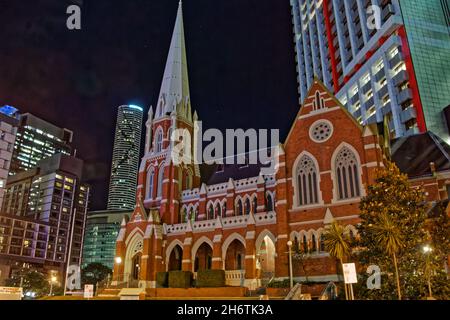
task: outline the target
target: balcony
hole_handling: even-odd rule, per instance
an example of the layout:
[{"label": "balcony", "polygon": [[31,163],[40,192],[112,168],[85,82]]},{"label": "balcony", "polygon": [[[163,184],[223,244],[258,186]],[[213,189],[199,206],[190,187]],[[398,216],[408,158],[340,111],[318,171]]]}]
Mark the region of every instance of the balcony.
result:
[{"label": "balcony", "polygon": [[412,99],[413,96],[412,93],[411,89],[407,88],[407,89],[401,91],[397,96],[398,103],[401,105],[402,104]]},{"label": "balcony", "polygon": [[394,76],[393,80],[392,80],[395,86],[398,86],[408,81],[409,80],[409,76],[406,70],[403,70],[398,73],[398,74]]},{"label": "balcony", "polygon": [[399,63],[403,61],[403,57],[401,53],[402,52],[398,52],[389,62],[391,70],[392,69],[394,69]]},{"label": "balcony", "polygon": [[402,111],[400,116],[401,118],[401,122],[404,123],[412,119],[418,118],[417,117],[416,109],[412,106]]}]

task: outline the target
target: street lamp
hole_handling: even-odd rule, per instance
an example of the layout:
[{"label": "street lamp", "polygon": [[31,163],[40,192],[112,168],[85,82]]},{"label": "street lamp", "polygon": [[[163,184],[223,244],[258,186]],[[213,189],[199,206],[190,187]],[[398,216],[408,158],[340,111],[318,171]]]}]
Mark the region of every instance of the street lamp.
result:
[{"label": "street lamp", "polygon": [[289,266],[290,284],[290,289],[294,288],[293,287],[293,274],[292,257],[292,250],[291,250],[293,242],[289,240],[287,243],[289,250]]},{"label": "street lamp", "polygon": [[55,276],[51,276],[50,281],[50,291],[49,296],[52,296],[53,292],[53,284],[56,283],[57,279],[57,277]]},{"label": "street lamp", "polygon": [[115,263],[117,264],[121,264],[122,263],[122,259],[119,255],[118,257],[115,257]]},{"label": "street lamp", "polygon": [[426,245],[422,248],[425,255],[426,253],[426,267],[427,279],[429,295],[428,299],[435,299],[432,297],[431,280],[430,259],[430,255],[433,250],[432,246]]}]

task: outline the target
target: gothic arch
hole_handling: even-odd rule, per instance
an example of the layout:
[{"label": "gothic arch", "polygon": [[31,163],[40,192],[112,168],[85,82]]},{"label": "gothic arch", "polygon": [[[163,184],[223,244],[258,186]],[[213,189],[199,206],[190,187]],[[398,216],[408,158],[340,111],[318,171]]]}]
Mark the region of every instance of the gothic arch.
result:
[{"label": "gothic arch", "polygon": [[245,238],[241,235],[235,232],[235,233],[232,234],[223,242],[222,247],[222,261],[225,269],[225,264],[226,254],[229,246],[234,240],[238,240],[239,241],[243,244],[244,248],[246,247],[246,243]]},{"label": "gothic arch", "polygon": [[165,259],[166,267],[166,271],[168,271],[169,266],[169,262],[170,256],[172,252],[176,246],[180,246],[182,250],[184,248],[183,244],[180,240],[176,239],[169,244],[169,245],[166,250],[166,255]]},{"label": "gothic arch", "polygon": [[[345,148],[352,152],[356,159],[357,163],[357,167],[359,186],[359,197],[365,196],[365,191],[363,185],[363,176],[362,172],[361,159],[359,154],[353,146],[346,142],[343,142],[335,149],[331,158],[331,177],[333,184],[333,202],[339,201],[338,186],[338,182],[336,178],[336,161],[337,157],[341,151]],[[353,199],[354,198],[342,199],[345,200]]]},{"label": "gothic arch", "polygon": [[202,237],[198,239],[192,247],[191,252],[191,259],[193,267],[194,270],[194,263],[197,251],[203,243],[207,243],[211,248],[213,251],[214,246],[213,242],[208,237],[204,236],[202,236]]},{"label": "gothic arch", "polygon": [[271,239],[274,245],[276,244],[276,238],[269,230],[265,229],[261,232],[260,232],[255,242],[256,251],[257,250],[259,250],[263,241],[265,240],[263,239],[267,236]]},{"label": "gothic arch", "polygon": [[124,262],[124,275],[130,275],[133,267],[132,265],[132,261],[136,254],[143,254],[143,249],[144,233],[139,228],[135,228],[130,234],[126,241],[126,252]]},{"label": "gothic arch", "polygon": [[[299,154],[294,162],[292,169],[292,186],[294,191],[293,200],[293,204],[294,208],[299,208],[297,207],[303,206],[323,204],[322,196],[321,191],[320,184],[321,186],[321,180],[320,167],[316,158],[316,157],[307,151],[304,151]],[[300,192],[299,188],[297,174],[297,169],[300,165],[300,161],[305,157],[312,161],[315,168],[315,182],[316,184],[315,189],[317,197],[316,201],[314,203],[306,204],[301,205],[299,199]]]}]

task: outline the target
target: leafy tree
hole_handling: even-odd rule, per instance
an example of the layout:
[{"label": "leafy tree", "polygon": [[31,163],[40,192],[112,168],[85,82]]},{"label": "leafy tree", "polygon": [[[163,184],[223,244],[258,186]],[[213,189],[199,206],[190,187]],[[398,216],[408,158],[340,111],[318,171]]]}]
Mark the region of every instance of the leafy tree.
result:
[{"label": "leafy tree", "polygon": [[[344,227],[335,221],[331,225],[327,226],[326,230],[323,235],[324,235],[324,240],[325,250],[329,253],[331,257],[337,258],[342,266],[347,258],[351,255],[351,241],[349,234]],[[344,286],[345,290],[346,298],[348,298],[347,287],[348,286]]]},{"label": "leafy tree", "polygon": [[108,275],[112,274],[112,270],[106,266],[100,263],[92,263],[83,268],[82,270],[82,274],[81,279],[82,285],[87,284],[92,284],[96,285],[97,283],[102,281],[106,279]]},{"label": "leafy tree", "polygon": [[362,266],[378,265],[382,272],[381,290],[368,290],[362,285],[358,286],[359,291],[357,296],[368,299],[393,299],[401,297],[405,299],[418,299],[427,295],[427,280],[425,275],[426,257],[421,249],[428,240],[426,226],[426,213],[429,206],[425,200],[425,191],[421,188],[412,188],[406,175],[402,174],[394,163],[387,163],[386,167],[378,171],[375,183],[368,187],[368,195],[362,199],[360,206],[360,214],[361,222],[358,226],[359,235],[358,252],[358,260]]},{"label": "leafy tree", "polygon": [[37,298],[44,296],[49,294],[50,289],[50,285],[48,277],[44,274],[34,269],[28,268],[21,268],[10,278],[5,281],[5,285],[11,287],[18,287],[22,286],[24,293],[31,292],[35,293]]}]

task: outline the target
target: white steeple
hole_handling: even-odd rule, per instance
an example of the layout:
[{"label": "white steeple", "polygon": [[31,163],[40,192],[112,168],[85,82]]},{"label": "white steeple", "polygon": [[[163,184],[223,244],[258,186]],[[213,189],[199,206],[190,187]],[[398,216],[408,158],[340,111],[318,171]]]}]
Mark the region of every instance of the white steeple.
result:
[{"label": "white steeple", "polygon": [[162,83],[155,115],[155,119],[159,118],[166,115],[170,115],[174,111],[180,116],[189,119],[191,110],[190,101],[190,97],[187,62],[183,21],[182,2],[180,1],[175,25],[169,51]]}]

